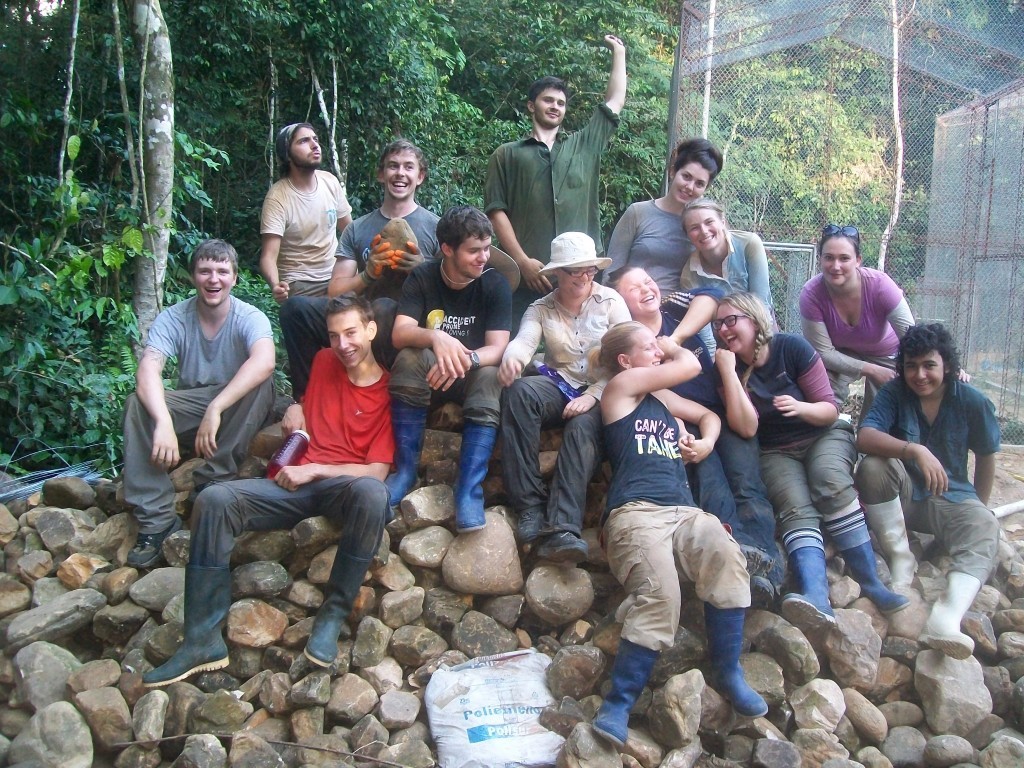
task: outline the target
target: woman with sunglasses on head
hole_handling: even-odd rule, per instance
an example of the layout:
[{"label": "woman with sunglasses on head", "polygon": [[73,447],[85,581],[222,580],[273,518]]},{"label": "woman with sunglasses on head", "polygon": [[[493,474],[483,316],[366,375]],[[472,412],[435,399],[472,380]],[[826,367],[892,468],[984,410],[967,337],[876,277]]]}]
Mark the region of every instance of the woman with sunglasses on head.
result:
[{"label": "woman with sunglasses on head", "polygon": [[761,451],[760,470],[776,513],[796,590],[782,597],[782,616],[805,631],[823,631],[837,623],[829,601],[822,528],[830,535],[862,592],[886,615],[907,607],[908,599],[887,589],[880,581],[863,510],[852,480],[857,457],[852,427],[838,418],[839,410],[819,355],[801,335],[773,334],[770,317],[764,303],[752,293],[739,292],[724,297],[712,324],[721,342],[715,358],[727,404],[727,420],[732,429],[744,436],[758,435]]},{"label": "woman with sunglasses on head", "polygon": [[771,310],[772,300],[769,282],[769,263],[762,240],[754,233],[729,229],[724,208],[717,202],[708,198],[698,198],[685,206],[682,216],[683,229],[695,249],[683,269],[680,282],[682,287],[689,290],[699,287],[716,287],[726,292],[745,291],[755,294]]},{"label": "woman with sunglasses on head", "polygon": [[861,418],[869,411],[872,400],[879,387],[896,377],[895,358],[900,340],[915,321],[902,290],[886,273],[862,265],[860,233],[855,227],[829,224],[823,228],[818,245],[820,273],[809,280],[802,289],[799,302],[803,335],[819,353],[826,368],[833,391],[840,405],[846,400],[851,383],[862,377],[866,382]]},{"label": "woman with sunglasses on head", "polygon": [[678,290],[681,271],[693,248],[680,225],[680,216],[687,203],[702,196],[723,167],[724,161],[722,154],[712,143],[702,138],[692,138],[683,141],[675,148],[670,165],[671,176],[666,194],[656,199],[638,202],[629,206],[615,226],[607,246],[607,256],[613,260],[605,276],[627,267],[642,267],[649,273],[664,293]]},{"label": "woman with sunglasses on head", "polygon": [[[598,403],[605,383],[588,365],[587,352],[598,345],[606,330],[631,318],[620,294],[593,281],[598,270],[607,267],[610,259],[598,258],[594,241],[583,232],[562,233],[551,242],[551,260],[540,273],[557,281],[555,289],[526,308],[516,337],[508,344],[497,374],[502,387],[501,434],[505,489],[517,514],[520,541],[527,544],[544,535],[535,553],[543,558],[570,564],[586,559],[589,550],[581,535],[587,486],[602,457]],[[562,442],[549,492],[545,487],[539,464],[541,430],[563,426]],[[536,366],[536,374],[519,378],[543,343],[543,363]]]},{"label": "woman with sunglasses on head", "polygon": [[[741,717],[759,717],[768,712],[767,703],[746,683],[739,663],[746,609],[750,604],[749,580],[740,548],[718,519],[695,506],[683,464],[714,446],[721,422],[713,412],[672,392],[671,388],[699,373],[700,367],[693,354],[638,322],[628,322],[605,333],[596,361],[610,377],[600,404],[606,450],[612,469],[603,524],[609,568],[628,594],[615,613],[622,628],[609,691],[591,725],[599,734],[621,747],[627,740],[629,714],[644,688],[660,652],[673,646],[681,612],[680,576],[692,582],[704,608],[712,684]],[[702,437],[699,441],[679,432],[678,420],[699,425]]]}]

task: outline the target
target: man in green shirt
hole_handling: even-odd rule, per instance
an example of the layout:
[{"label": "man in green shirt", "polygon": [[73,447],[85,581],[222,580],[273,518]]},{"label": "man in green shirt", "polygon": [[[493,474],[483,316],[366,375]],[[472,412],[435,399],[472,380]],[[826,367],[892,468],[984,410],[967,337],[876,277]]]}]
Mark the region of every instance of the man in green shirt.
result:
[{"label": "man in green shirt", "polygon": [[529,90],[527,108],[531,115],[533,127],[530,136],[499,146],[490,158],[485,189],[485,207],[502,247],[516,261],[522,275],[522,282],[513,299],[513,322],[517,324],[526,306],[551,290],[551,284],[539,271],[549,262],[551,241],[559,234],[569,231],[585,232],[595,240],[599,254],[603,252],[598,205],[598,185],[601,156],[618,124],[618,115],[625,102],[627,82],[624,45],[618,37],[606,35],[603,42],[612,52],[612,63],[604,103],[597,107],[587,126],[571,135],[560,130],[567,107],[567,84],[559,78],[546,77],[536,81]]}]

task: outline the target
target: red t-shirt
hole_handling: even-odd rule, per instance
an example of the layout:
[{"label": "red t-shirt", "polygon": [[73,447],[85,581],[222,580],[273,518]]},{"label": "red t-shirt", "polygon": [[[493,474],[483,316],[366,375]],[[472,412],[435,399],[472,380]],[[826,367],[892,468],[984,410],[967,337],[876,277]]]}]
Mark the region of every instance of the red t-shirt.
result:
[{"label": "red t-shirt", "polygon": [[330,348],[319,350],[315,357],[303,402],[303,411],[310,440],[310,444],[301,464],[315,463],[332,465],[349,464],[392,463],[395,449],[390,416],[390,400],[388,390],[389,374],[385,371],[378,381],[366,387],[355,386],[349,379],[346,369]]}]

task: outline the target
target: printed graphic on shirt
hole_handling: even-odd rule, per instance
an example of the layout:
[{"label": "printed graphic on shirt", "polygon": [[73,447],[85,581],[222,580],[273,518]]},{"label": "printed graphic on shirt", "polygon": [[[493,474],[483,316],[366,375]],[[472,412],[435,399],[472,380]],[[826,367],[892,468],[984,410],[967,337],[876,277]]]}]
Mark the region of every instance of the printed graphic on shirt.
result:
[{"label": "printed graphic on shirt", "polygon": [[431,330],[439,330],[455,338],[467,338],[477,319],[476,315],[466,316],[446,316],[444,309],[435,309],[427,314],[426,327]]},{"label": "printed graphic on shirt", "polygon": [[637,418],[634,425],[634,438],[636,442],[637,454],[641,456],[652,455],[662,456],[673,460],[681,458],[678,443],[677,427],[674,423],[670,425],[660,419],[647,419]]}]

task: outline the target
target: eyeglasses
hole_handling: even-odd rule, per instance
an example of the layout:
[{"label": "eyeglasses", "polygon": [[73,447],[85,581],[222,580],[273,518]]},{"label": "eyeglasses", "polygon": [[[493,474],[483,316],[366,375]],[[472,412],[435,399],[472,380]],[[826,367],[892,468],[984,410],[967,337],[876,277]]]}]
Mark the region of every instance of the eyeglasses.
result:
[{"label": "eyeglasses", "polygon": [[852,239],[859,242],[860,238],[859,230],[855,227],[850,225],[842,226],[830,223],[823,227],[822,232],[823,239],[839,235]]},{"label": "eyeglasses", "polygon": [[734,327],[740,318],[749,318],[749,315],[743,314],[733,314],[719,319],[715,319],[711,321],[712,328],[716,331],[720,330],[724,326],[728,328]]},{"label": "eyeglasses", "polygon": [[561,271],[571,276],[575,277],[584,276],[593,277],[598,271],[597,267],[571,268],[560,268]]}]

